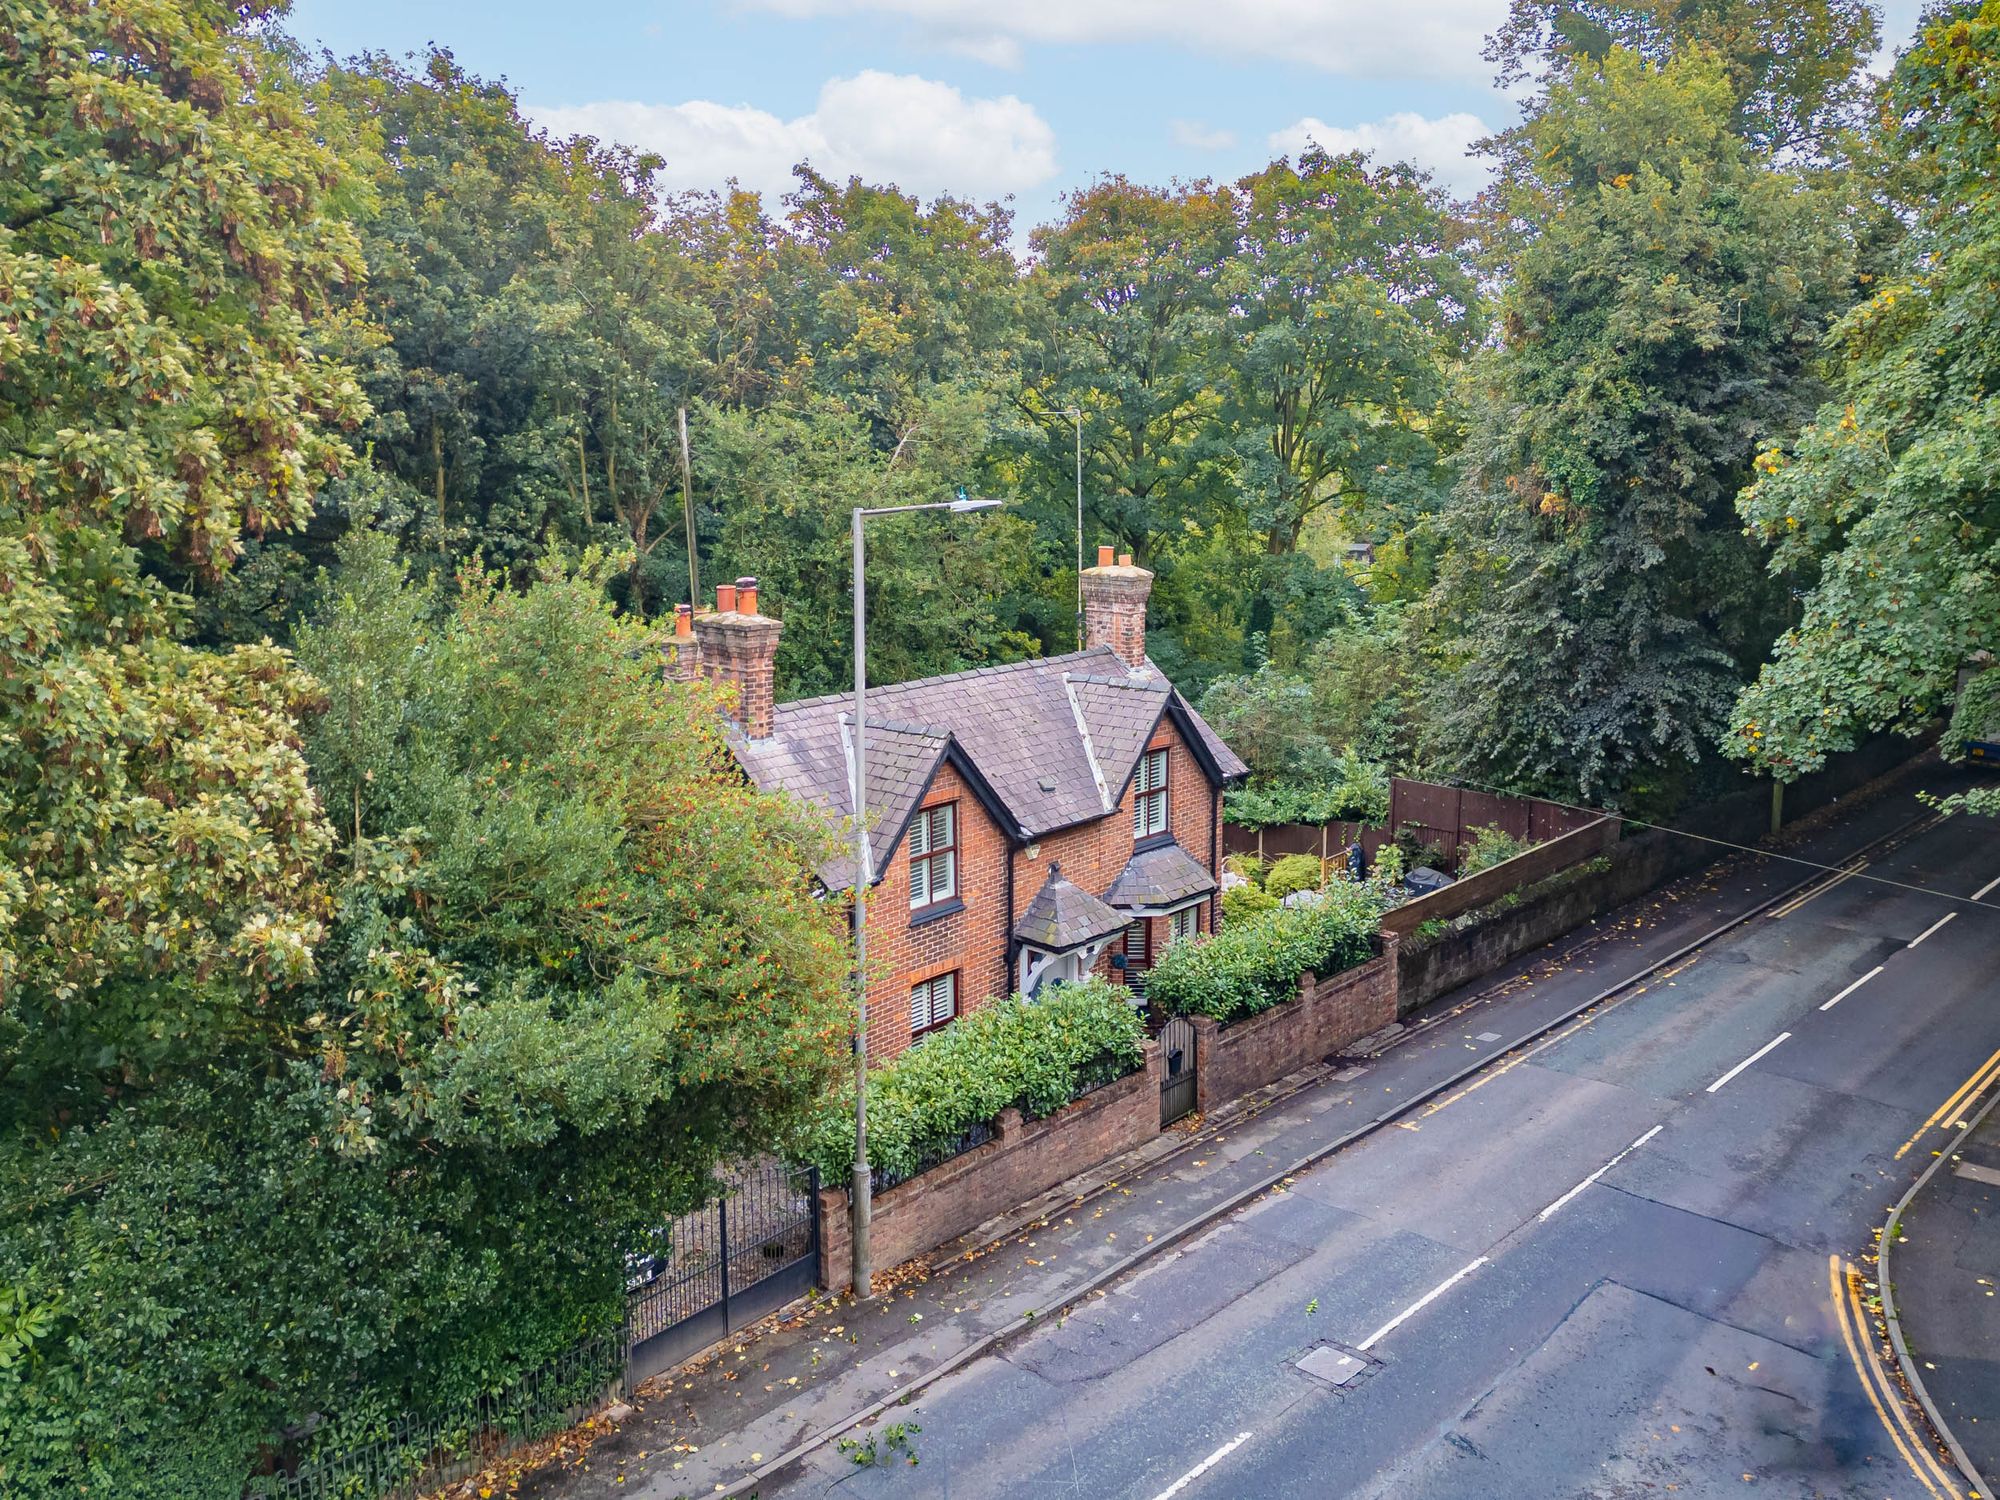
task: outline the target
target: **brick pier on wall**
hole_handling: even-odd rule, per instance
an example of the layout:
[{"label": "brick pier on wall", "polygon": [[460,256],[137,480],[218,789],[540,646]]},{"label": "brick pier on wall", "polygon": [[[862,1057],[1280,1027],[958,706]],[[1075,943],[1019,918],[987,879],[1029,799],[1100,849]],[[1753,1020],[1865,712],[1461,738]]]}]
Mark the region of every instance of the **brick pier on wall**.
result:
[{"label": "brick pier on wall", "polygon": [[1196,1107],[1203,1113],[1294,1073],[1391,1024],[1397,1019],[1398,987],[1397,935],[1384,932],[1379,955],[1360,965],[1326,978],[1308,974],[1301,979],[1298,998],[1226,1026],[1206,1017],[1192,1018],[1197,1037]]},{"label": "brick pier on wall", "polygon": [[[1003,1110],[996,1121],[998,1137],[872,1198],[871,1243],[875,1264],[886,1269],[922,1255],[1104,1161],[1144,1143],[1159,1133],[1161,1058],[1157,1042],[1146,1043],[1142,1068],[1083,1097],[1044,1120],[1026,1120],[1016,1109]],[[847,1193],[841,1188],[824,1188],[819,1195],[820,1237],[820,1284],[829,1291],[845,1291],[852,1285]]]}]

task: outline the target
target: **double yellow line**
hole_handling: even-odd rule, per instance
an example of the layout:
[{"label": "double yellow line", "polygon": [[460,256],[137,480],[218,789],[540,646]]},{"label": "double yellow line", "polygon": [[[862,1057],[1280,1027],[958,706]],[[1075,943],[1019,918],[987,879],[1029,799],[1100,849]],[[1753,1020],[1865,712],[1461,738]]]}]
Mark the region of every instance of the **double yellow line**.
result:
[{"label": "double yellow line", "polygon": [[1960,1110],[1968,1108],[1981,1092],[2000,1076],[2000,1051],[1996,1051],[1952,1094],[1894,1154],[1894,1160],[1901,1160],[1928,1131]]},{"label": "double yellow line", "polygon": [[1868,1315],[1861,1294],[1861,1274],[1836,1255],[1829,1255],[1829,1279],[1834,1316],[1864,1392],[1895,1447],[1933,1500],[1968,1500],[1924,1438],[1878,1361],[1862,1351],[1872,1346]]},{"label": "double yellow line", "polygon": [[1864,858],[1858,858],[1841,867],[1842,872],[1809,889],[1766,913],[1767,919],[1776,920],[1788,915],[1867,868],[1869,862]]}]

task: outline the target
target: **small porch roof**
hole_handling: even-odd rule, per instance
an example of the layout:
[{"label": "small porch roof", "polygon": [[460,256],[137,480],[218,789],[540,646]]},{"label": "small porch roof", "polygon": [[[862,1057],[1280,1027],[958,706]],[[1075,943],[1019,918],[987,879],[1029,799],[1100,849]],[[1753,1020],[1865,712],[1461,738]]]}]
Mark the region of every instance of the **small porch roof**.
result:
[{"label": "small porch roof", "polygon": [[1130,918],[1060,875],[1059,865],[1051,863],[1049,876],[1028,904],[1014,929],[1014,937],[1025,945],[1053,954],[1072,952],[1120,931]]},{"label": "small porch roof", "polygon": [[1104,901],[1127,915],[1158,914],[1183,906],[1212,892],[1217,886],[1212,874],[1176,843],[1168,842],[1136,852],[1105,895]]}]

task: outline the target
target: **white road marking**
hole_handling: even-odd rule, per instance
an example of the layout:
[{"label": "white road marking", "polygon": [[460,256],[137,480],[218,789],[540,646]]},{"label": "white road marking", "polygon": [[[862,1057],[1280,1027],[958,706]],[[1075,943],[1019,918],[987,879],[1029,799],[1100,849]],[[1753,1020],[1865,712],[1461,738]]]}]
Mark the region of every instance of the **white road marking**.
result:
[{"label": "white road marking", "polygon": [[1599,1168],[1551,1203],[1538,1216],[1538,1222],[1544,1222],[1576,1197],[1632,1152],[1649,1141],[1660,1132],[1663,1126],[1655,1125]]},{"label": "white road marking", "polygon": [[1468,1275],[1489,1261],[1488,1257],[1481,1255],[1404,1309],[1355,1347],[1361,1351],[1366,1351],[1405,1321]]},{"label": "white road marking", "polygon": [[1706,1092],[1714,1093],[1742,1072],[1790,1037],[1791,1032],[1783,1032],[1753,1054],[1732,1068],[1707,1087]]},{"label": "white road marking", "polygon": [[1941,918],[1907,944],[1907,948],[1913,948],[1935,933],[1950,921],[1954,919],[1957,913],[1952,912]]},{"label": "white road marking", "polygon": [[1883,966],[1878,965],[1846,987],[1818,1008],[1823,1012],[1830,1010],[1843,999],[1883,971]]},{"label": "white road marking", "polygon": [[1169,1500],[1253,1436],[1252,1432],[1244,1431],[1225,1443],[1158,1495],[1154,1500]]},{"label": "white road marking", "polygon": [[1996,876],[1996,878],[1974,893],[1970,899],[1977,901],[1981,900],[1990,892],[2000,885],[2000,876]]}]

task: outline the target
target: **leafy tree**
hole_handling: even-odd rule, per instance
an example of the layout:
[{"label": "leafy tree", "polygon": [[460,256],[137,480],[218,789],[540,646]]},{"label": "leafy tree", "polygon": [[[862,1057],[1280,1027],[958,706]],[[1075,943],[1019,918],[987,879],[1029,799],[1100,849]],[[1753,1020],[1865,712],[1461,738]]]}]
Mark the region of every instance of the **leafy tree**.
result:
[{"label": "leafy tree", "polygon": [[[1037,368],[1022,398],[1038,429],[1028,451],[1036,457],[1035,479],[1060,501],[1075,478],[1071,410],[1082,414],[1087,531],[1095,524],[1145,565],[1213,511],[1219,480],[1226,479],[1226,448],[1218,440],[1217,349],[1221,327],[1220,276],[1233,250],[1236,225],[1230,195],[1203,183],[1161,190],[1112,176],[1068,196],[1062,221],[1036,231],[1031,239],[1040,260],[1033,278]],[[1060,532],[1065,507],[1050,518]]]},{"label": "leafy tree", "polygon": [[306,778],[291,717],[313,690],[280,653],[259,647],[210,658],[176,643],[184,606],[141,563],[213,577],[237,556],[243,535],[303,523],[317,487],[349,458],[342,435],[366,410],[348,373],[313,352],[307,320],[360,271],[354,239],[341,221],[341,166],[315,139],[294,89],[255,86],[276,67],[228,5],[194,3],[145,9],[8,7],[0,24],[14,58],[0,79],[0,604],[0,1053],[0,1125],[32,1120],[52,1090],[79,1088],[88,1109],[100,1105],[93,1081],[135,1083],[261,1026],[270,989],[309,972],[327,900],[314,871],[329,838]]},{"label": "leafy tree", "polygon": [[1239,248],[1220,278],[1230,315],[1223,363],[1231,382],[1225,415],[1239,463],[1238,479],[1253,529],[1272,555],[1295,551],[1308,518],[1329,505],[1349,510],[1390,503],[1404,486],[1427,482],[1439,457],[1426,420],[1443,397],[1441,356],[1470,336],[1473,285],[1449,222],[1421,177],[1402,167],[1370,168],[1359,155],[1332,156],[1313,146],[1294,164],[1282,160],[1238,185]]},{"label": "leafy tree", "polygon": [[[2000,224],[1990,185],[2000,165],[2000,7],[1990,0],[1937,13],[1897,65],[1888,90],[1894,142],[1912,161],[1924,191],[1905,265],[1834,328],[1839,390],[1791,439],[1766,447],[1738,504],[1753,533],[1770,544],[1772,572],[1811,581],[1800,620],[1778,640],[1772,659],[1738,701],[1723,747],[1784,781],[1818,768],[1828,755],[1883,729],[1910,735],[1953,700],[1957,673],[1979,651],[1991,651],[2000,611],[2000,458],[2000,305],[1994,295]],[[1960,700],[1954,739],[1985,734],[1997,716],[1993,690],[2000,677],[1988,671]],[[1982,789],[1972,805],[2000,811],[2000,797]]]},{"label": "leafy tree", "polygon": [[[941,390],[916,412],[907,442],[886,453],[875,443],[872,420],[826,398],[752,414],[705,406],[699,414],[698,464],[712,492],[730,496],[715,545],[722,576],[755,575],[786,622],[777,662],[781,696],[809,695],[838,689],[852,682],[851,509],[944,500],[975,461],[988,433],[984,404],[976,395]],[[868,528],[868,649],[871,680],[892,682],[1033,655],[1038,641],[1023,628],[1036,584],[1029,524],[1005,511],[966,516],[938,514],[878,521]]]},{"label": "leafy tree", "polygon": [[1500,304],[1502,342],[1478,369],[1478,409],[1457,502],[1444,521],[1460,538],[1440,585],[1439,616],[1457,625],[1431,726],[1431,753],[1509,786],[1596,798],[1664,788],[1714,740],[1744,671],[1773,633],[1779,600],[1758,578],[1730,505],[1760,441],[1793,426],[1820,396],[1813,365],[1818,339],[1852,287],[1851,244],[1812,177],[1774,167],[1734,133],[1734,96],[1722,62],[1696,49],[1656,66],[1620,47],[1551,88],[1546,106],[1524,126],[1533,175],[1506,184],[1525,234]]},{"label": "leafy tree", "polygon": [[[1486,56],[1497,65],[1496,85],[1508,89],[1530,79],[1545,89],[1602,63],[1613,47],[1622,47],[1658,67],[1687,50],[1707,50],[1717,59],[1732,100],[1732,127],[1754,150],[1825,157],[1839,152],[1843,131],[1859,125],[1867,96],[1862,69],[1880,42],[1876,12],[1862,0],[1638,0],[1511,0],[1507,19],[1488,41]],[[1527,137],[1516,131],[1507,138],[1524,147]]]}]

